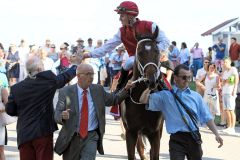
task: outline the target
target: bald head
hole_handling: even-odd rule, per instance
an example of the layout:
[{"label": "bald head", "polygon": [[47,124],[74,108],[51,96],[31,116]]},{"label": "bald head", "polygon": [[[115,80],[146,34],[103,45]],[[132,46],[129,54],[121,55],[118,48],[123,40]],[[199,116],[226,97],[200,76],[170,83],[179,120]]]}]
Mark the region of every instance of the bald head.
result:
[{"label": "bald head", "polygon": [[81,88],[86,89],[92,84],[94,73],[94,71],[91,65],[87,64],[80,64],[77,69],[76,73],[78,78],[78,83]]},{"label": "bald head", "polygon": [[76,74],[83,73],[90,71],[93,71],[93,69],[91,65],[82,63],[83,64],[78,65],[77,69]]}]

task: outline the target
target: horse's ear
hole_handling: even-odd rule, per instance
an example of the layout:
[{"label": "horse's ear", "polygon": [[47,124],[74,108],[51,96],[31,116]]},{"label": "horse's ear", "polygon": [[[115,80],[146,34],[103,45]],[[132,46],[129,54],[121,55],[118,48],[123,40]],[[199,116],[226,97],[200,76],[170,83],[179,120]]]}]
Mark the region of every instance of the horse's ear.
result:
[{"label": "horse's ear", "polygon": [[159,31],[159,29],[157,25],[156,28],[153,34],[153,39],[155,40],[157,38]]}]

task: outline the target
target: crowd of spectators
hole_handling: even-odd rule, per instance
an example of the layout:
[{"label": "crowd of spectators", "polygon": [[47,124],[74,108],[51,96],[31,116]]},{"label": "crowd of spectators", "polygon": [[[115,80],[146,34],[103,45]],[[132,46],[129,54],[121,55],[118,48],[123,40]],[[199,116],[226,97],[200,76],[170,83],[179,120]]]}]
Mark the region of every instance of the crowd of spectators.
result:
[{"label": "crowd of spectators", "polygon": [[[220,37],[217,43],[208,48],[208,52],[204,53],[202,48],[199,47],[199,43],[197,41],[189,50],[186,42],[182,42],[179,50],[176,42],[173,40],[167,52],[162,52],[159,60],[162,64],[161,70],[169,82],[174,83],[171,76],[175,67],[180,64],[183,64],[189,67],[192,71],[192,83],[195,83],[197,92],[202,95],[210,110],[215,119],[215,124],[227,128],[222,131],[228,134],[235,134],[234,126],[240,124],[240,91],[239,80],[240,62],[240,46],[237,42],[236,38],[232,36],[230,48],[226,52],[226,43],[225,45]],[[37,55],[41,60],[44,66],[44,70],[50,70],[56,75],[65,72],[71,65],[70,58],[74,55],[79,55],[91,52],[96,48],[101,47],[107,40],[96,40],[96,44],[92,38],[87,38],[87,45],[85,46],[84,41],[81,37],[76,40],[76,45],[70,45],[66,42],[57,45],[51,42],[50,39],[46,39],[45,44],[41,46],[31,45],[27,46],[25,40],[21,40],[19,45],[11,44],[6,50],[0,42],[0,87],[8,90],[13,85],[25,79],[29,73],[26,70],[26,63],[29,58]],[[105,87],[111,87],[114,78],[119,73],[126,60],[129,58],[125,48],[122,44],[101,58],[92,58],[84,59],[85,63],[90,64],[94,71],[93,84],[99,84]],[[74,84],[78,80],[75,78],[68,84]],[[0,134],[5,136],[5,130],[3,127]],[[2,145],[6,144],[4,138],[4,142]]]}]

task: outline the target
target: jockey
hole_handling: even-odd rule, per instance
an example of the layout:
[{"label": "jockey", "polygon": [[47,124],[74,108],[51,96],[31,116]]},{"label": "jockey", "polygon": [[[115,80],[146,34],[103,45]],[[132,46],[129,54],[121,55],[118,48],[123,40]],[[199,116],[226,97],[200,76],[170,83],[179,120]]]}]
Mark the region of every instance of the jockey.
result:
[{"label": "jockey", "polygon": [[[136,33],[144,35],[150,34],[152,35],[157,27],[158,26],[154,23],[149,21],[142,21],[135,17],[137,17],[139,13],[138,7],[134,2],[128,1],[124,1],[113,11],[116,11],[120,16],[120,20],[122,24],[122,27],[118,30],[117,34],[114,35],[112,39],[108,40],[102,47],[96,49],[89,53],[83,55],[83,59],[86,58],[95,58],[104,56],[107,53],[111,51],[116,48],[116,47],[122,43],[123,43],[128,53],[129,57],[121,70],[121,75],[118,82],[117,90],[121,89],[123,86],[129,70],[133,68],[135,57],[136,48],[138,43],[134,36],[135,34]],[[157,44],[158,42],[158,47],[160,51],[163,51],[167,49],[169,45],[169,41],[164,32],[160,30],[159,29],[158,35],[156,39]],[[132,81],[133,80],[134,80],[136,79],[133,79],[138,77],[133,77]]]}]

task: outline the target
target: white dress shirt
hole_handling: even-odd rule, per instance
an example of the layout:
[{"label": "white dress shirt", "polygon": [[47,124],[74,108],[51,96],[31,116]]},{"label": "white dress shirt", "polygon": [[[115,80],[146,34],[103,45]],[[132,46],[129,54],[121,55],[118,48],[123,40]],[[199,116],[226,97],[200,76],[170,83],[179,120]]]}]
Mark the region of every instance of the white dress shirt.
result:
[{"label": "white dress shirt", "polygon": [[[94,130],[98,128],[98,122],[95,108],[93,102],[90,92],[90,90],[88,87],[87,92],[88,108],[88,131],[90,131]],[[79,112],[80,114],[81,113],[82,105],[83,89],[77,84],[78,95],[79,107]],[[78,133],[79,131],[79,127],[80,123],[81,115],[79,114],[79,123],[76,125],[78,125],[77,130]]]}]

